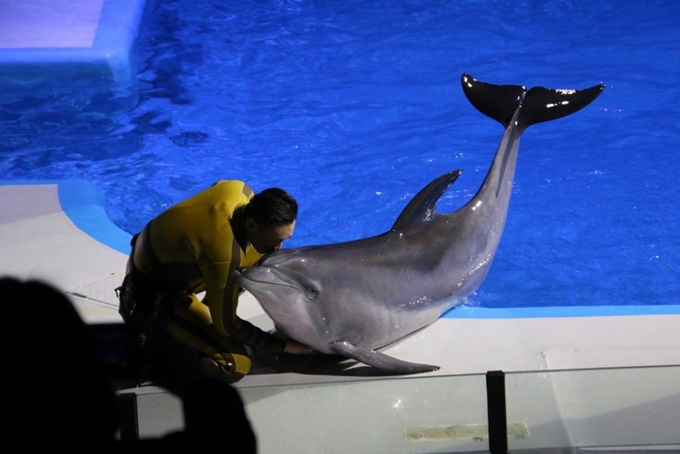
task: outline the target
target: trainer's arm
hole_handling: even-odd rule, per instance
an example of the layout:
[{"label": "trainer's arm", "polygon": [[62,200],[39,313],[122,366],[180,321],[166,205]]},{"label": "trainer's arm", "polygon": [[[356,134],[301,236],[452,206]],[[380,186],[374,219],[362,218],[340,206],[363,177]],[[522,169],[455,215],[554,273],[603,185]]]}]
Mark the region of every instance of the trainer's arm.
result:
[{"label": "trainer's arm", "polygon": [[256,349],[266,349],[278,353],[283,352],[286,345],[285,341],[262,330],[249,322],[238,317],[237,312],[239,289],[235,284],[231,276],[231,263],[221,263],[208,266],[203,270],[206,284],[206,296],[204,301],[208,304],[215,329],[222,335],[227,336],[237,342]]}]

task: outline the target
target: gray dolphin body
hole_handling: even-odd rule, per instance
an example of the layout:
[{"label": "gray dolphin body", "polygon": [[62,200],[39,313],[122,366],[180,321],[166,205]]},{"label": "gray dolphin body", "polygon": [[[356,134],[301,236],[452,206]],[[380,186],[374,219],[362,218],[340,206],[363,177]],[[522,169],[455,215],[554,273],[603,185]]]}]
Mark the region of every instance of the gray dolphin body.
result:
[{"label": "gray dolphin body", "polygon": [[430,183],[413,198],[388,232],[374,237],[347,242],[282,250],[266,256],[259,266],[241,269],[235,272],[237,283],[254,295],[274,322],[278,332],[324,353],[342,355],[390,373],[405,374],[437,370],[437,366],[402,361],[377,351],[427,326],[479,288],[488,273],[504,229],[514,177],[520,136],[529,125],[563,117],[579,110],[594,100],[605,89],[603,84],[583,90],[558,90],[535,87],[529,90],[521,86],[487,84],[463,74],[462,87],[470,103],[484,114],[502,123],[506,128],[485,181],[474,197],[457,211],[447,214],[437,213],[436,202],[461,173],[459,169],[443,175]]}]

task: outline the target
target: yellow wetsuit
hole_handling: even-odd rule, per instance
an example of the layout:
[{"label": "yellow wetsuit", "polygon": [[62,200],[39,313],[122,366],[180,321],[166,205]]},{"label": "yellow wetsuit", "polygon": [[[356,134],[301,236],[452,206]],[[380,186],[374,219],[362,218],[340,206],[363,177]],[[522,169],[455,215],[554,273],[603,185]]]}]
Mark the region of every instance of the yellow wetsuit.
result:
[{"label": "yellow wetsuit", "polygon": [[[236,313],[240,290],[231,279],[232,271],[239,267],[255,265],[262,256],[251,244],[245,243],[239,231],[244,207],[253,195],[252,189],[244,182],[223,180],[190,198],[171,207],[152,220],[136,240],[133,261],[134,267],[145,275],[154,277],[172,296],[165,298],[168,330],[180,339],[193,346],[223,365],[234,364],[238,373],[246,375],[252,366],[244,346],[268,349],[275,352],[283,352],[284,341],[239,318]],[[196,295],[204,291],[205,295],[202,302]]]}]

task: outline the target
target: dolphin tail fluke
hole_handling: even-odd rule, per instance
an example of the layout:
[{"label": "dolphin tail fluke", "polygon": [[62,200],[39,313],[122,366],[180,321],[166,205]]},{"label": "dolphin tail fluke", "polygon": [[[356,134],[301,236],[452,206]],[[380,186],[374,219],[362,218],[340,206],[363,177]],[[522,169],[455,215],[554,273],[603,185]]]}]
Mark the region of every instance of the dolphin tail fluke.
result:
[{"label": "dolphin tail fluke", "polygon": [[473,106],[482,113],[491,118],[498,121],[507,127],[513,116],[520,104],[526,93],[526,87],[515,85],[496,85],[482,82],[467,74],[463,74],[461,80],[464,94]]},{"label": "dolphin tail fluke", "polygon": [[506,127],[510,124],[518,109],[522,109],[517,117],[518,127],[521,131],[534,124],[561,118],[576,112],[585,107],[598,97],[605,88],[604,84],[599,84],[583,90],[569,89],[550,89],[542,87],[535,87],[528,90],[524,86],[512,85],[495,85],[479,81],[467,74],[463,74],[461,81],[465,95],[472,105],[482,113],[500,122]]},{"label": "dolphin tail fluke", "polygon": [[413,363],[397,359],[376,351],[359,347],[344,341],[342,342],[335,342],[330,345],[331,350],[336,354],[350,358],[381,370],[395,374],[409,374],[435,371],[440,368],[437,366],[417,363]]}]

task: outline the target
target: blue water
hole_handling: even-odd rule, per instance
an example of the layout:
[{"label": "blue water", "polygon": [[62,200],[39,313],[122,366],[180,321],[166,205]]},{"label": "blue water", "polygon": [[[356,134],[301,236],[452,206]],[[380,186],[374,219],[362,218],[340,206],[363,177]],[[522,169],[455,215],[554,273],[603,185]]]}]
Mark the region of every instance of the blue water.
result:
[{"label": "blue water", "polygon": [[481,184],[502,134],[502,127],[473,109],[461,93],[459,78],[463,71],[489,83],[581,89],[602,82],[608,86],[599,99],[571,117],[531,127],[523,136],[514,190],[504,236],[488,278],[469,304],[488,308],[680,304],[680,220],[678,175],[680,171],[680,3],[673,1],[526,1],[344,0],[340,2],[273,0],[212,1],[167,0],[149,3],[136,50],[138,71],[130,85],[92,79],[20,80],[0,76],[0,179],[87,179],[104,192],[109,218],[127,232],[135,232],[163,209],[220,179],[243,178],[257,191],[273,185],[287,188],[301,203],[298,227],[289,247],[357,239],[386,232],[412,196],[432,179],[449,170],[463,168],[463,174],[438,205],[442,212],[463,206]]}]

